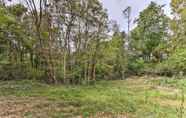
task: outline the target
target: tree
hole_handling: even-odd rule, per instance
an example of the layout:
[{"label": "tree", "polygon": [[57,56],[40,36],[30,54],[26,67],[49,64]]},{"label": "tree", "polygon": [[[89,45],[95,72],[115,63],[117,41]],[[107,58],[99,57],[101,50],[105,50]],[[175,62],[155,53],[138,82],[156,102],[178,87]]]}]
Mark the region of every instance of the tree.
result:
[{"label": "tree", "polygon": [[185,6],[186,2],[185,0],[172,0],[171,3],[173,13],[174,17],[174,18],[171,22],[171,29],[173,33],[172,37],[173,37],[171,41],[171,45],[169,46],[173,47],[170,49],[173,51],[176,49],[174,48],[181,47],[179,48],[184,47],[185,47],[185,42],[186,32],[185,28],[186,30],[186,10]]},{"label": "tree", "polygon": [[153,59],[150,57],[154,57],[158,59],[156,60],[160,60],[157,58],[159,57],[154,54],[155,49],[162,43],[165,43],[168,31],[168,19],[166,15],[164,13],[162,8],[164,7],[159,5],[158,6],[155,2],[151,2],[149,6],[143,11],[141,12],[139,17],[137,21],[137,26],[132,32],[132,43],[133,49],[139,51],[140,55],[144,58],[145,61],[150,61]]},{"label": "tree", "polygon": [[170,73],[174,74],[178,74],[179,72],[183,72],[184,75],[185,73],[185,65],[186,51],[185,53],[186,45],[186,39],[185,41],[186,35],[186,1],[184,0],[172,0],[171,3],[172,10],[173,12],[173,16],[174,16],[170,23],[171,31],[171,36],[168,47],[169,55],[168,59],[162,64],[164,64],[164,68],[170,72]]}]

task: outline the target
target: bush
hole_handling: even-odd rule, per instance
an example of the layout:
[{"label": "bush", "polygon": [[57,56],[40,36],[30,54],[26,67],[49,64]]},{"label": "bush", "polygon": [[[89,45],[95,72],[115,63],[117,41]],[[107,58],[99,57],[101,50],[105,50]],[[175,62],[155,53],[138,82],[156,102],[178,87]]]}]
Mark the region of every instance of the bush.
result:
[{"label": "bush", "polygon": [[144,71],[145,63],[143,59],[131,59],[129,63],[128,62],[128,67],[129,73],[137,74],[138,75],[144,73]]},{"label": "bush", "polygon": [[173,76],[174,72],[174,70],[170,67],[172,66],[170,66],[165,62],[163,62],[159,64],[155,67],[156,74],[158,75],[165,76],[169,76],[169,77]]},{"label": "bush", "polygon": [[25,79],[27,76],[27,72],[24,66],[25,65],[20,65],[14,64],[16,65],[8,64],[4,64],[6,65],[2,65],[0,68],[0,79],[3,80],[14,80]]},{"label": "bush", "polygon": [[16,80],[31,79],[38,79],[42,77],[43,75],[43,73],[42,72],[32,68],[25,64],[3,64],[5,65],[1,65],[0,68],[0,80]]},{"label": "bush", "polygon": [[178,48],[180,49],[176,49],[174,53],[168,58],[169,59],[165,61],[158,65],[157,66],[156,71],[157,69],[158,73],[169,75],[175,75],[182,71],[184,75],[185,73],[186,75],[186,49],[182,48],[183,49]]}]

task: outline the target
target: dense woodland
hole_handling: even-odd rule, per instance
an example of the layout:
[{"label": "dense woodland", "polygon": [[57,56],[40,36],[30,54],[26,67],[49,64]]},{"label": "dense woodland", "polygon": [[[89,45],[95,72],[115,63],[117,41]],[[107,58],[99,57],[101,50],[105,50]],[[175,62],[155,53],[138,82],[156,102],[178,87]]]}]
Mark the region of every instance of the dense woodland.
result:
[{"label": "dense woodland", "polygon": [[[121,31],[117,23],[108,19],[107,11],[103,8],[102,3],[98,0],[54,0],[50,1],[44,0],[24,0],[19,4],[13,4],[9,5],[5,3],[15,2],[12,0],[1,0],[0,3],[0,80],[7,80],[35,79],[52,84],[57,84],[61,83],[66,84],[91,84],[98,80],[126,79],[127,77],[135,75],[143,75],[150,74],[154,75],[173,76],[180,74],[184,75],[186,71],[186,2],[185,0],[171,0],[172,16],[171,18],[165,14],[163,9],[164,5],[159,5],[155,2],[151,2],[148,7],[141,12],[139,17],[135,21],[136,27],[127,32]],[[126,17],[123,18],[125,21]]]}]

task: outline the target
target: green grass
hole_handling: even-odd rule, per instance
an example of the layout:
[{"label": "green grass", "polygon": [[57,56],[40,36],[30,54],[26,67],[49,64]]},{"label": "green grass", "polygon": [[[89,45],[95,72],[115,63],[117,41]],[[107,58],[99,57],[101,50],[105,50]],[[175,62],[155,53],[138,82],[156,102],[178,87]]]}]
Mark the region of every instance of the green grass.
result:
[{"label": "green grass", "polygon": [[[98,81],[95,85],[89,86],[68,86],[60,85],[52,86],[34,81],[29,80],[0,82],[0,100],[3,100],[3,106],[10,107],[15,104],[19,107],[24,107],[25,104],[28,104],[29,108],[23,108],[25,110],[19,114],[27,118],[47,117],[45,118],[61,118],[81,116],[88,117],[103,112],[106,114],[126,114],[127,118],[177,118],[179,111],[181,100],[180,89],[184,88],[186,94],[186,80],[176,80],[168,78],[159,77],[155,79],[144,77],[146,78],[124,80],[108,81]],[[2,112],[9,112],[7,109]],[[17,114],[16,111],[14,114]],[[1,105],[0,110],[1,112]]]}]

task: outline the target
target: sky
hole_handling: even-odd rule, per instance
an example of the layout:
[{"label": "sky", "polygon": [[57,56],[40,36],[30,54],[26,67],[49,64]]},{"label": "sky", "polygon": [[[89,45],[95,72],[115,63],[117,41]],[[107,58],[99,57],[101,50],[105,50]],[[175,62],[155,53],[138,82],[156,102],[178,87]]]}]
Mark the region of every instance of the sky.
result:
[{"label": "sky", "polygon": [[[110,20],[114,20],[117,21],[117,22],[120,26],[121,30],[125,30],[126,32],[127,28],[126,19],[125,20],[123,14],[122,16],[122,12],[127,6],[131,6],[132,8],[131,16],[132,20],[133,20],[138,17],[140,12],[148,6],[151,1],[155,1],[157,3],[161,5],[167,5],[164,8],[165,13],[169,16],[171,16],[171,12],[170,3],[171,0],[102,0],[102,3],[104,7],[105,9],[106,7],[109,17]],[[130,24],[134,27],[136,25],[132,24]]]},{"label": "sky", "polygon": [[[107,10],[109,17],[110,20],[116,20],[119,25],[122,31],[123,30],[127,31],[127,21],[124,17],[122,13],[122,12],[127,6],[131,6],[132,8],[131,16],[132,20],[135,20],[133,19],[138,18],[140,12],[144,9],[149,5],[151,1],[155,1],[157,3],[161,5],[163,5],[165,4],[164,10],[167,15],[171,17],[171,11],[170,4],[171,0],[100,0],[102,3],[105,9],[107,9]],[[22,1],[20,0],[12,0],[15,2]],[[134,29],[135,25],[133,24],[131,24]]]}]

